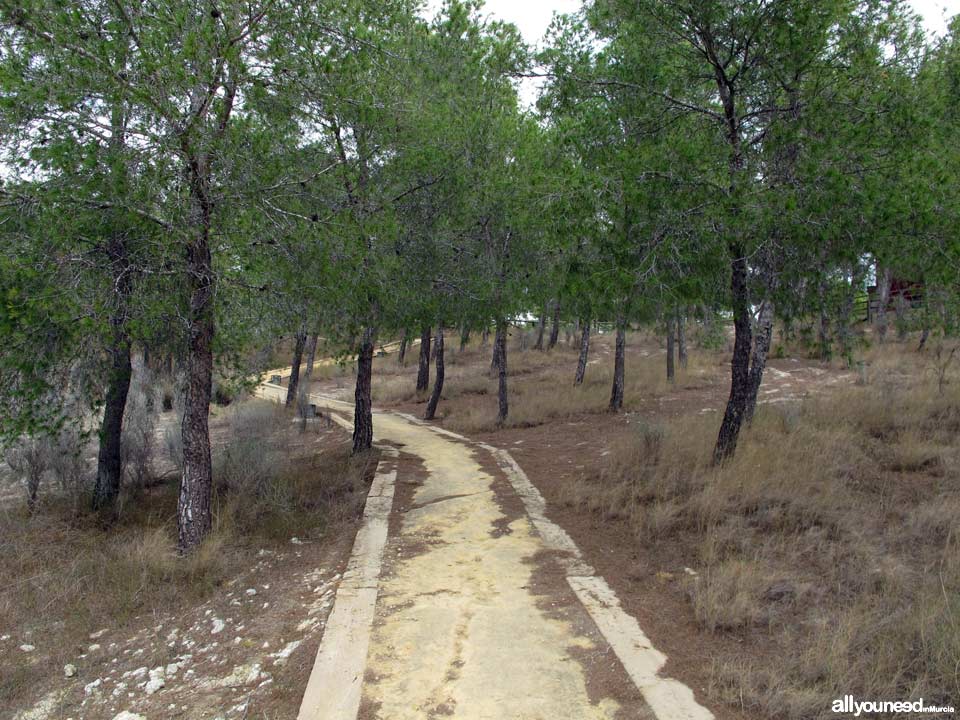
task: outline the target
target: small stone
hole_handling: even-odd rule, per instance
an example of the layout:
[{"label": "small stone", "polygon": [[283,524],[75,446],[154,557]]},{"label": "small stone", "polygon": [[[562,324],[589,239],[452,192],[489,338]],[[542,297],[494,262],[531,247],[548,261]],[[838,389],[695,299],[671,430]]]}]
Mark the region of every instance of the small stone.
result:
[{"label": "small stone", "polygon": [[248,596],[256,596],[258,591],[254,588],[248,588],[244,593]]},{"label": "small stone", "polygon": [[108,632],[107,627],[96,632],[90,634],[89,637],[90,640],[97,640]]},{"label": "small stone", "polygon": [[291,538],[290,543],[296,545],[301,545],[304,543],[297,537],[295,536]]},{"label": "small stone", "polygon": [[77,673],[77,669],[75,665],[71,664],[66,664],[63,669],[64,675],[65,677],[70,678],[75,677]]},{"label": "small stone", "polygon": [[96,691],[102,684],[102,679],[99,678],[84,686],[84,693],[88,695]]},{"label": "small stone", "polygon": [[35,646],[28,644],[23,644],[19,646],[20,651],[27,652],[27,653],[32,652],[36,649]]},{"label": "small stone", "polygon": [[122,711],[115,716],[114,716],[113,720],[147,720],[143,715],[136,714],[129,711]]},{"label": "small stone", "polygon": [[211,634],[218,634],[223,631],[225,627],[225,623],[219,618],[214,617],[212,620],[212,625]]},{"label": "small stone", "polygon": [[88,652],[95,652],[100,650],[102,645],[95,643],[91,644],[88,648]]}]

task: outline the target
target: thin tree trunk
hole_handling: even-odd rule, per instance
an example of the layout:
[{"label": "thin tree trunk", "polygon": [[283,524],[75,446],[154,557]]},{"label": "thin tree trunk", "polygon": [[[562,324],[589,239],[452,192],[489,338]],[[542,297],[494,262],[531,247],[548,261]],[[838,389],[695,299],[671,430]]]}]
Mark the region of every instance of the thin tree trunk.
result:
[{"label": "thin tree trunk", "polygon": [[505,320],[498,319],[497,324],[497,331],[496,342],[499,349],[496,355],[496,360],[498,368],[498,408],[497,425],[499,426],[504,424],[508,416],[507,357],[507,345],[506,340],[507,336]]},{"label": "thin tree trunk", "polygon": [[674,312],[672,310],[668,312],[666,320],[666,372],[668,382],[673,383],[675,380],[675,347],[676,325]]},{"label": "thin tree trunk", "polygon": [[677,346],[679,363],[681,368],[686,370],[688,365],[688,353],[685,330],[686,324],[686,317],[684,312],[678,312],[677,317]]},{"label": "thin tree trunk", "polygon": [[211,507],[212,479],[211,453],[208,422],[212,383],[213,354],[212,346],[215,330],[213,303],[215,282],[209,240],[209,216],[204,209],[206,219],[198,236],[188,247],[187,275],[190,292],[189,332],[183,416],[181,427],[183,451],[183,466],[178,505],[178,549],[182,554],[197,549],[210,530],[212,525]]},{"label": "thin tree trunk", "polygon": [[427,390],[429,386],[430,360],[431,326],[427,324],[422,327],[421,334],[421,340],[419,356],[419,364],[416,388],[416,392],[422,392]]},{"label": "thin tree trunk", "polygon": [[579,352],[578,363],[575,378],[575,385],[579,386],[583,383],[585,376],[589,351],[591,322],[589,318],[584,318],[581,323],[582,327]]},{"label": "thin tree trunk", "polygon": [[470,338],[470,328],[468,324],[464,323],[461,327],[460,339],[459,352],[464,352],[469,342]]},{"label": "thin tree trunk", "polygon": [[375,328],[367,327],[363,333],[358,354],[357,376],[355,390],[354,429],[353,436],[353,453],[355,454],[369,450],[372,446],[373,432],[371,388],[372,384],[372,372],[376,333]]},{"label": "thin tree trunk", "polygon": [[305,430],[307,415],[307,408],[310,403],[311,380],[314,367],[318,337],[316,333],[311,333],[308,337],[306,344],[306,363],[300,383],[300,389],[298,392],[298,412],[302,420],[301,427],[301,431]]},{"label": "thin tree trunk", "polygon": [[615,356],[614,372],[609,409],[616,412],[622,408],[624,395],[625,343],[626,319],[622,311],[618,315],[616,325],[616,333]]},{"label": "thin tree trunk", "polygon": [[116,268],[114,282],[116,301],[110,320],[111,332],[111,346],[110,351],[111,365],[105,402],[104,413],[100,429],[97,472],[92,501],[93,509],[112,516],[115,512],[122,481],[122,430],[124,413],[132,376],[130,341],[126,328],[127,301],[132,288],[127,266],[126,249],[121,238],[111,240],[109,253],[112,265]]},{"label": "thin tree trunk", "polygon": [[719,463],[732,456],[735,452],[747,405],[749,394],[749,381],[750,359],[752,347],[752,332],[749,305],[749,291],[747,283],[748,270],[747,263],[742,247],[738,244],[731,246],[731,294],[733,305],[735,336],[733,356],[731,363],[731,381],[730,394],[714,451],[713,459],[715,463]]},{"label": "thin tree trunk", "polygon": [[878,266],[877,273],[877,285],[878,305],[875,317],[875,326],[880,343],[885,342],[888,327],[887,314],[887,307],[889,300],[892,274],[889,268],[885,266],[881,270]]},{"label": "thin tree trunk", "polygon": [[917,348],[917,352],[922,352],[924,349],[930,333],[929,325],[925,319],[924,323],[919,344]]},{"label": "thin tree trunk", "polygon": [[552,325],[547,350],[553,349],[557,344],[559,337],[559,332],[560,314],[561,308],[559,299],[553,301]]},{"label": "thin tree trunk", "polygon": [[506,343],[506,335],[505,322],[502,330],[500,321],[497,321],[491,358],[490,371],[491,375],[498,371],[501,345],[505,347]]},{"label": "thin tree trunk", "polygon": [[545,303],[539,319],[537,339],[534,346],[535,350],[541,351],[544,349],[543,345],[546,323],[546,318],[548,309]]},{"label": "thin tree trunk", "polygon": [[819,357],[822,362],[826,362],[830,359],[831,353],[829,331],[829,320],[827,304],[827,286],[823,268],[820,269],[817,291],[819,309],[818,326],[818,343]]},{"label": "thin tree trunk", "polygon": [[307,335],[305,327],[301,326],[295,336],[295,343],[291,366],[291,373],[288,384],[285,406],[290,408],[297,400],[300,376],[300,368],[302,363],[306,340]]},{"label": "thin tree trunk", "polygon": [[895,312],[897,331],[897,339],[901,342],[905,340],[908,334],[907,319],[907,302],[902,289],[897,294],[895,300]]},{"label": "thin tree trunk", "polygon": [[773,300],[767,299],[761,306],[757,324],[757,330],[754,342],[748,378],[748,395],[744,413],[744,419],[747,424],[751,423],[755,413],[759,391],[772,340],[774,315],[775,308]]},{"label": "thin tree trunk", "polygon": [[485,326],[482,331],[481,336],[481,349],[486,348],[489,341],[489,327]]},{"label": "thin tree trunk", "polygon": [[445,368],[444,363],[444,328],[442,322],[438,323],[437,332],[435,339],[434,354],[436,372],[433,390],[432,394],[428,402],[424,418],[426,420],[433,420],[435,416],[436,410],[441,397],[444,381]]},{"label": "thin tree trunk", "polygon": [[399,347],[398,355],[397,360],[398,365],[403,366],[405,361],[405,356],[407,348],[408,342],[408,330],[405,328],[403,331]]}]

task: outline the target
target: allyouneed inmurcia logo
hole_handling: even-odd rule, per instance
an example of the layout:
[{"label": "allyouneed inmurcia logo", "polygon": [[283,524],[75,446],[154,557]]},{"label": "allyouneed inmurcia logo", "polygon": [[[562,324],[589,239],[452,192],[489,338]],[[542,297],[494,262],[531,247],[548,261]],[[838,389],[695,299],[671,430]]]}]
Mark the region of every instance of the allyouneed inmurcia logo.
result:
[{"label": "allyouneed inmurcia logo", "polygon": [[851,695],[847,695],[840,699],[833,700],[832,711],[836,713],[850,714],[854,717],[860,717],[866,713],[872,714],[877,713],[906,713],[939,714],[953,714],[955,711],[953,706],[937,706],[927,705],[922,698],[914,701],[858,701]]}]

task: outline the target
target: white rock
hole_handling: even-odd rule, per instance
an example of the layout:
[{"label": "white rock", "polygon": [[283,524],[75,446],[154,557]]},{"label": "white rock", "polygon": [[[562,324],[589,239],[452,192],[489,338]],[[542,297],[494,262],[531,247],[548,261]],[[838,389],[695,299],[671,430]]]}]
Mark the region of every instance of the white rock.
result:
[{"label": "white rock", "polygon": [[107,627],[96,632],[90,634],[89,637],[90,640],[97,640],[108,632]]},{"label": "white rock", "polygon": [[180,664],[176,662],[168,664],[165,669],[165,675],[171,676],[176,675],[180,668]]},{"label": "white rock", "polygon": [[291,538],[290,543],[296,545],[301,545],[304,543],[297,537],[295,536]]},{"label": "white rock", "polygon": [[114,716],[113,720],[146,720],[145,716],[127,711],[123,711]]},{"label": "white rock", "polygon": [[102,679],[99,678],[84,686],[84,693],[88,695],[92,693],[98,689],[102,684]]},{"label": "white rock", "polygon": [[149,679],[145,687],[145,692],[149,695],[155,694],[156,692],[165,687],[165,674],[163,666],[159,666],[149,671]]},{"label": "white rock", "polygon": [[0,641],[7,641],[12,637],[8,634],[3,634],[5,635],[0,636]]},{"label": "white rock", "polygon": [[254,588],[248,588],[244,593],[248,596],[253,596],[257,595],[257,590]]},{"label": "white rock", "polygon": [[212,625],[211,634],[215,635],[223,631],[225,627],[225,623],[220,618],[214,617],[212,620]]},{"label": "white rock", "polygon": [[179,633],[178,628],[173,628],[167,636],[166,639],[169,642],[173,642],[177,640]]},{"label": "white rock", "polygon": [[88,652],[95,652],[100,650],[102,645],[95,643],[91,644],[88,648]]},{"label": "white rock", "polygon": [[75,665],[71,664],[66,664],[63,669],[64,675],[65,677],[70,678],[74,677],[77,673],[77,669]]},{"label": "white rock", "polygon": [[285,664],[293,652],[300,646],[301,642],[300,639],[289,643],[281,650],[271,656],[273,657],[276,665],[281,665]]}]

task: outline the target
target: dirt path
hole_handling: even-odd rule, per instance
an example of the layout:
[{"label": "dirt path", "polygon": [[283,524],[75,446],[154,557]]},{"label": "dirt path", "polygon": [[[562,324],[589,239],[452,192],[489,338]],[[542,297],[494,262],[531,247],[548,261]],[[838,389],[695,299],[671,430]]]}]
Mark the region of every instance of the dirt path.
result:
[{"label": "dirt path", "polygon": [[[471,442],[398,413],[374,413],[375,440],[401,451],[392,468],[378,475],[348,573],[338,595],[299,717],[303,720],[362,718],[398,720],[450,716],[473,719],[638,718],[712,718],[685,686],[657,675],[667,658],[655,650],[632,618],[623,613],[612,590],[583,562],[569,537],[542,514],[542,499],[507,452]],[[349,418],[349,405],[317,397],[315,401]],[[263,395],[279,397],[284,389],[265,385]]]}]

